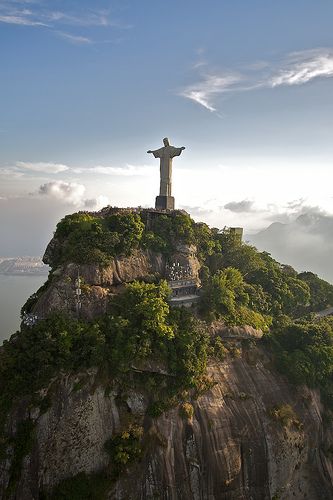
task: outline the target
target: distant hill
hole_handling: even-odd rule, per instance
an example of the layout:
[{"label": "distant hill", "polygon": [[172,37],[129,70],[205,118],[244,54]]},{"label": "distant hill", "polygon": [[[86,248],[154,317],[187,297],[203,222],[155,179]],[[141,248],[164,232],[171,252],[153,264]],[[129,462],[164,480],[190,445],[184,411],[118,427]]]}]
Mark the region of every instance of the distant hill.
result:
[{"label": "distant hill", "polygon": [[272,254],[274,258],[281,262],[288,263],[295,267],[298,271],[310,270],[328,281],[333,282],[333,266],[332,262],[333,246],[333,217],[317,213],[307,213],[299,216],[295,221],[285,224],[278,222],[273,223],[267,228],[254,235],[248,236],[247,239],[260,250],[265,250]]}]

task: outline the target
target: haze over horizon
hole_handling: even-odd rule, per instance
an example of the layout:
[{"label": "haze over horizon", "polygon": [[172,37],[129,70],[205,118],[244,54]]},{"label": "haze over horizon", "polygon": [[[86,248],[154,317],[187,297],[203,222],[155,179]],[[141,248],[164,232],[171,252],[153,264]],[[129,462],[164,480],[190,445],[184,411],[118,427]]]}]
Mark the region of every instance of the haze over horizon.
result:
[{"label": "haze over horizon", "polygon": [[[173,186],[177,206],[190,212],[197,219],[218,227],[228,225],[243,226],[247,234],[256,233],[276,221],[292,224],[301,214],[316,213],[318,218],[333,219],[332,171],[333,145],[331,140],[333,125],[333,36],[331,28],[333,5],[323,1],[266,2],[257,0],[246,3],[241,1],[171,2],[103,0],[0,0],[0,41],[2,60],[1,94],[5,97],[1,105],[0,128],[0,225],[2,232],[0,255],[41,255],[59,218],[68,213],[82,209],[97,209],[108,204],[122,206],[152,206],[158,190],[159,164],[145,152],[160,147],[166,135],[174,146],[187,146],[182,157],[175,160]],[[310,254],[318,250],[318,240],[305,231],[305,244]],[[321,224],[320,245],[332,240],[326,225]]]}]

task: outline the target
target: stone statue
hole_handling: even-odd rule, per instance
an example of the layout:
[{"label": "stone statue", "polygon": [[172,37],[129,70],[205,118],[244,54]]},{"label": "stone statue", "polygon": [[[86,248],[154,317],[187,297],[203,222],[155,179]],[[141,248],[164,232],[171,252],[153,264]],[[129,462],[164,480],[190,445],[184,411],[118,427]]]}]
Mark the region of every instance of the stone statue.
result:
[{"label": "stone statue", "polygon": [[172,196],[172,161],[173,157],[181,155],[181,154],[185,147],[178,148],[170,145],[168,138],[163,138],[164,147],[156,150],[150,150],[146,153],[152,153],[155,158],[160,158],[160,193],[156,200],[156,209],[174,209],[174,199]]}]

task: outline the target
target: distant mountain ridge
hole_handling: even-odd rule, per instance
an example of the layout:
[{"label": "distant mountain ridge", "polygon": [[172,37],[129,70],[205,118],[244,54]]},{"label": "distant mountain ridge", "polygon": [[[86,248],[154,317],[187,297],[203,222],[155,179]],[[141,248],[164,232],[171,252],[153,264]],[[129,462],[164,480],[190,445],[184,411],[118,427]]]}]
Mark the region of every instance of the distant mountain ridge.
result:
[{"label": "distant mountain ridge", "polygon": [[333,217],[318,212],[312,213],[310,212],[299,215],[295,221],[288,223],[275,222],[263,230],[254,235],[250,235],[247,239],[260,250],[268,251],[275,258],[281,262],[287,262],[300,271],[307,269],[312,271],[328,281],[333,282],[333,267],[332,263],[333,243]]}]

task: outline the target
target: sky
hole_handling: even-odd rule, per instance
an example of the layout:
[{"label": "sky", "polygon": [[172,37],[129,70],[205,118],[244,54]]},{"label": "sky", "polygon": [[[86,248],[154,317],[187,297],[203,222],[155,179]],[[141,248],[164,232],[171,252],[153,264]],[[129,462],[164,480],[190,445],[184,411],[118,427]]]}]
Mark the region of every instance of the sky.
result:
[{"label": "sky", "polygon": [[0,225],[2,229],[0,255],[42,254],[56,223],[64,214],[83,209],[97,209],[108,204],[116,206],[153,206],[159,187],[159,164],[146,150],[160,148],[166,135],[174,146],[187,148],[174,161],[173,188],[177,207],[187,209],[194,217],[216,227],[243,226],[250,236],[274,222],[291,223],[307,211],[320,217],[333,217],[332,169],[333,151],[333,2],[326,0],[199,0],[140,0],[0,0]]}]

